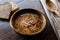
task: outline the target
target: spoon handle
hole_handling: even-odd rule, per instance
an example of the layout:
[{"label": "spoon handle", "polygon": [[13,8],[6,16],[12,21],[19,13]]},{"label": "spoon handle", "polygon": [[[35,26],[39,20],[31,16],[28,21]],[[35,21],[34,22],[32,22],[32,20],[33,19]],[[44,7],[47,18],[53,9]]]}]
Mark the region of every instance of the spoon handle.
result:
[{"label": "spoon handle", "polygon": [[60,12],[56,10],[55,11],[56,15],[60,17]]}]

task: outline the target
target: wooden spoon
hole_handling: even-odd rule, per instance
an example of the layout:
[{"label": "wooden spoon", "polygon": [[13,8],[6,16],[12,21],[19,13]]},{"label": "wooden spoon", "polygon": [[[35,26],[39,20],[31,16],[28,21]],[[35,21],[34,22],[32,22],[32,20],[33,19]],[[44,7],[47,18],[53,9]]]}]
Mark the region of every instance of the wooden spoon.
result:
[{"label": "wooden spoon", "polygon": [[46,0],[46,5],[49,11],[55,12],[56,15],[60,17],[60,14],[55,4],[50,0]]}]

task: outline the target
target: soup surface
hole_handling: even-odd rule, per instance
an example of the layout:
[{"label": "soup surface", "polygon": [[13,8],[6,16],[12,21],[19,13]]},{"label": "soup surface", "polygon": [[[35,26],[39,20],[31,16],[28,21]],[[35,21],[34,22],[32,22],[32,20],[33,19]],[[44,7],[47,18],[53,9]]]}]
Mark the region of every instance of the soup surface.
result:
[{"label": "soup surface", "polygon": [[26,14],[19,15],[15,21],[14,22],[14,27],[18,29],[17,30],[21,33],[26,34],[32,34],[37,32],[40,31],[41,27],[42,28],[43,23],[43,19],[42,15],[38,16],[37,14],[29,13],[24,13]]}]

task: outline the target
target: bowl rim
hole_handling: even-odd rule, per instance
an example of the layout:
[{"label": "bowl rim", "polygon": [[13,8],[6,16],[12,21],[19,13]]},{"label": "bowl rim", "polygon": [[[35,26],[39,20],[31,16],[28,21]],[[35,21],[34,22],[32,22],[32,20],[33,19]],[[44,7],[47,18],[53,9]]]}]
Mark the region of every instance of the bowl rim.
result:
[{"label": "bowl rim", "polygon": [[[42,12],[41,12],[37,10],[35,11],[40,12],[42,15],[43,17],[44,23],[43,21],[42,29],[41,27],[40,31],[30,34],[25,34],[21,32],[20,33],[17,29],[16,30],[12,24],[12,19],[16,13],[22,10],[26,10],[24,9],[22,9],[17,11],[11,16],[10,21],[10,26],[12,29],[20,34],[27,35],[34,35],[39,33],[43,31],[46,26],[46,19],[44,15],[45,14],[42,14]],[[36,9],[31,9],[34,10]],[[28,10],[28,9],[27,8],[27,10]]]}]

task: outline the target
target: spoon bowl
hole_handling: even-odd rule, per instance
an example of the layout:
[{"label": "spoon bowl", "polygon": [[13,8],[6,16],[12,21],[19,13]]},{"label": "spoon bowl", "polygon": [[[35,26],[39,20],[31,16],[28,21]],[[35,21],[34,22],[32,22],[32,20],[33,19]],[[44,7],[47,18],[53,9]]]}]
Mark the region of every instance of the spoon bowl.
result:
[{"label": "spoon bowl", "polygon": [[50,0],[46,0],[46,5],[48,10],[52,12],[55,12],[56,15],[60,17],[60,15],[58,10],[55,4]]}]

